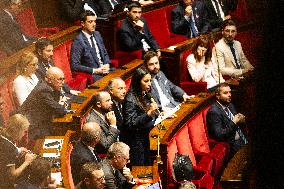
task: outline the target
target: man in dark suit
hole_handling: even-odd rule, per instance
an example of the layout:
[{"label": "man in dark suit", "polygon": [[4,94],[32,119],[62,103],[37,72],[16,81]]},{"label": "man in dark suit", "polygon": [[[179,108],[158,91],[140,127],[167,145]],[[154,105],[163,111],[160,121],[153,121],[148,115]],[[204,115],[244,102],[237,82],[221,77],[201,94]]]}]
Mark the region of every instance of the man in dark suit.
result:
[{"label": "man in dark suit", "polygon": [[102,167],[100,163],[88,162],[90,163],[85,163],[82,167],[80,172],[81,182],[74,188],[79,189],[104,189],[105,177]]},{"label": "man in dark suit", "polygon": [[68,21],[74,22],[80,19],[80,14],[84,12],[88,6],[88,10],[91,10],[96,13],[94,14],[99,14],[100,10],[97,6],[93,0],[60,0],[59,3],[60,3],[60,7],[62,14],[63,17]]},{"label": "man in dark suit", "polygon": [[133,177],[131,173],[129,168],[126,167],[126,164],[129,163],[129,151],[130,149],[128,145],[122,142],[116,142],[112,144],[108,150],[108,154],[106,158],[102,160],[102,166],[105,176],[105,189],[130,189],[134,186],[135,182],[133,181]]},{"label": "man in dark suit", "polygon": [[3,0],[0,4],[0,50],[6,51],[5,52],[9,55],[10,55],[27,46],[33,42],[33,38],[27,36],[22,33],[20,25],[17,23],[15,14],[16,15],[21,9],[21,4],[22,4],[21,0]]},{"label": "man in dark suit", "polygon": [[118,36],[120,48],[123,51],[127,51],[129,52],[138,50],[142,50],[142,52],[146,52],[150,50],[153,50],[157,52],[160,57],[160,48],[150,31],[148,27],[145,19],[141,17],[142,11],[142,9],[140,3],[136,1],[130,3],[127,7],[127,15],[126,19],[123,20],[121,26],[118,31]]},{"label": "man in dark suit", "polygon": [[205,7],[208,14],[208,20],[210,24],[212,29],[219,30],[220,27],[223,21],[227,19],[230,19],[231,17],[228,10],[224,4],[222,0],[204,0]]},{"label": "man in dark suit", "polygon": [[101,154],[106,154],[107,150],[111,144],[112,144],[118,140],[118,137],[120,132],[117,128],[117,122],[116,117],[112,109],[113,101],[112,103],[111,97],[109,93],[105,91],[100,91],[95,95],[94,100],[94,106],[86,117],[85,120],[87,122],[95,122],[99,124],[102,130],[101,134],[101,138],[99,143],[96,147],[97,152]]},{"label": "man in dark suit", "polygon": [[208,130],[209,137],[218,141],[227,142],[230,144],[230,154],[231,158],[242,146],[248,142],[242,131],[240,126],[245,123],[245,117],[242,113],[237,113],[231,101],[231,91],[230,86],[226,83],[222,83],[217,86],[216,93],[216,101],[208,111],[206,117],[207,126]]},{"label": "man in dark suit", "polygon": [[207,33],[211,31],[210,24],[207,20],[207,12],[204,6],[204,5],[203,1],[193,0],[184,0],[180,1],[176,8],[173,9],[171,13],[171,22],[174,34],[175,33],[185,35],[189,38],[191,38],[199,36],[199,35]]},{"label": "man in dark suit", "polygon": [[108,90],[110,95],[113,102],[112,110],[114,111],[116,119],[118,129],[120,130],[120,134],[119,137],[120,141],[128,143],[127,142],[127,136],[129,133],[125,129],[124,123],[123,108],[124,99],[126,95],[126,85],[124,81],[120,78],[118,77],[114,77],[116,78],[111,79],[108,85]]},{"label": "man in dark suit", "polygon": [[109,56],[105,48],[102,37],[98,31],[95,31],[96,25],[96,16],[90,11],[86,11],[81,14],[81,21],[82,29],[74,40],[72,45],[71,52],[71,70],[74,72],[82,72],[94,75],[93,76],[95,81],[101,78],[110,72],[110,66],[111,60],[110,62]]},{"label": "man in dark suit", "polygon": [[76,141],[76,142],[70,156],[71,165],[72,177],[75,185],[79,183],[80,181],[80,171],[82,167],[85,163],[92,162],[93,162],[97,163],[101,161],[100,157],[96,154],[95,148],[97,144],[100,140],[101,132],[102,132],[100,127],[97,123],[91,122],[87,123],[82,126],[81,136],[80,140]]},{"label": "man in dark suit", "polygon": [[178,105],[180,100],[181,100],[185,101],[190,99],[190,96],[189,96],[179,87],[175,85],[170,81],[166,78],[165,74],[161,71],[160,70],[160,66],[158,56],[155,52],[151,51],[150,51],[145,54],[144,59],[144,65],[151,74],[152,76],[152,81],[151,94],[152,94],[155,101],[162,110],[166,111],[168,107],[169,108],[173,108]]},{"label": "man in dark suit", "polygon": [[[38,59],[38,68],[36,71],[36,76],[37,76],[39,80],[45,80],[47,70],[51,67],[53,67],[55,66],[53,62],[53,50],[54,50],[53,46],[51,42],[48,38],[40,38],[36,41],[35,46],[35,53]],[[62,88],[64,92],[68,95],[70,94],[73,95],[77,95],[81,92],[70,88],[70,86],[65,83],[64,84]]]},{"label": "man in dark suit", "polygon": [[52,120],[54,117],[58,117],[62,116],[69,111],[66,106],[67,97],[61,94],[62,87],[64,83],[64,74],[61,69],[56,67],[52,67],[48,69],[47,74],[45,80],[41,82],[36,86],[22,105],[19,110],[19,112],[26,116],[30,122],[29,135],[29,139],[35,140],[41,138],[48,135],[52,135]]}]

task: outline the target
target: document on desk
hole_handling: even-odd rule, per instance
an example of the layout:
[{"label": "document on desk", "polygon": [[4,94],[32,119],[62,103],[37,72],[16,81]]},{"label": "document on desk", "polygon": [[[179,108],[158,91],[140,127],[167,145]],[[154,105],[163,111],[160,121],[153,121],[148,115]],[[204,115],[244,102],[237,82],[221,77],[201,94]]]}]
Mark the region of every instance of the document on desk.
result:
[{"label": "document on desk", "polygon": [[180,105],[175,106],[177,107],[172,108],[165,112],[164,113],[163,115],[158,117],[155,121],[154,126],[158,125],[160,123],[164,120],[171,116],[172,115],[177,111],[180,109]]},{"label": "document on desk", "polygon": [[[51,174],[51,178],[55,180],[55,182],[56,186],[63,186],[63,182],[61,172],[52,172]],[[60,187],[56,187],[57,189],[62,188]]]},{"label": "document on desk", "polygon": [[58,149],[60,150],[62,146],[64,139],[62,138],[56,138],[52,139],[46,139],[44,140],[43,149],[53,148]]}]

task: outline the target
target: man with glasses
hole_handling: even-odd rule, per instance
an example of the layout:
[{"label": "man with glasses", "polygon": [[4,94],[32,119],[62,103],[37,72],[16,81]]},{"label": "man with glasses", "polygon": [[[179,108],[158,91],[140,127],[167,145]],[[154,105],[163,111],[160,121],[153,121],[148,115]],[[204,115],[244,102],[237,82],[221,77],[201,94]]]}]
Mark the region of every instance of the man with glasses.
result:
[{"label": "man with glasses", "polygon": [[35,140],[41,138],[48,135],[52,135],[52,118],[62,116],[70,111],[66,108],[67,97],[63,96],[61,91],[64,83],[64,74],[62,70],[56,67],[52,67],[47,70],[46,79],[40,83],[36,86],[22,105],[19,110],[19,111],[28,118],[30,122],[29,135],[29,139]]},{"label": "man with glasses", "polygon": [[226,19],[222,24],[222,28],[221,26],[223,37],[216,44],[216,50],[217,62],[219,65],[220,70],[223,76],[225,75],[228,76],[235,78],[239,78],[247,74],[255,68],[250,64],[250,63],[246,57],[242,49],[241,43],[239,41],[235,40],[235,37],[237,33],[237,29],[236,25],[234,21],[230,19]]},{"label": "man with glasses", "polygon": [[122,142],[116,142],[112,144],[108,150],[108,154],[106,158],[102,161],[102,165],[105,176],[105,189],[126,189],[131,188],[134,186],[135,182],[133,181],[133,177],[131,173],[129,168],[126,167],[126,164],[129,163],[129,153],[130,149],[128,145]]}]

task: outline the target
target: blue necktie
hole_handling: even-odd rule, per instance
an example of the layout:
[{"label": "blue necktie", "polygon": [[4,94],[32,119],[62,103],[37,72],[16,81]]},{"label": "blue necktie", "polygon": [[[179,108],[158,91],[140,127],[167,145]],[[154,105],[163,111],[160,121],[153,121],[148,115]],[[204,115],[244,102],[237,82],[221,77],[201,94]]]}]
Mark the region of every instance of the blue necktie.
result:
[{"label": "blue necktie", "polygon": [[[249,143],[248,142],[248,141],[242,131],[238,125],[237,126],[237,131],[241,139],[244,143],[245,144]],[[228,107],[227,107],[224,109],[227,115],[230,119],[231,121],[233,118],[233,114],[230,112]]]},{"label": "blue necktie", "polygon": [[198,35],[198,31],[195,29],[197,28],[195,22],[194,15],[193,17],[193,13],[192,11],[190,26],[192,33],[192,37],[197,37]]}]

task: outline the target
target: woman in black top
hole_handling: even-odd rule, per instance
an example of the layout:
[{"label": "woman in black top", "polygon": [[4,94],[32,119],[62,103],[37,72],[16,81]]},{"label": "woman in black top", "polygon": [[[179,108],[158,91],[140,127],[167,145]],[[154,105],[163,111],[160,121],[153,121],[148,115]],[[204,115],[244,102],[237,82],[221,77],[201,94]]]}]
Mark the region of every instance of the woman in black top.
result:
[{"label": "woman in black top", "polygon": [[124,112],[125,116],[125,121],[129,131],[129,137],[128,142],[130,146],[130,155],[131,165],[151,165],[152,161],[150,155],[150,148],[148,136],[151,128],[154,124],[154,122],[158,115],[158,109],[157,105],[151,97],[150,90],[151,92],[151,75],[144,67],[140,67],[133,73],[130,89],[127,94],[125,100]]},{"label": "woman in black top", "polygon": [[[23,137],[29,126],[29,122],[26,117],[20,114],[15,114],[9,118],[9,122],[7,127],[0,130],[0,188],[7,189],[14,188],[14,182],[17,177],[21,175],[21,174],[28,166],[32,162],[36,155],[29,153],[27,149],[23,148],[18,148],[14,142],[19,140]],[[24,162],[18,167],[15,166],[18,156],[25,156]]]}]

